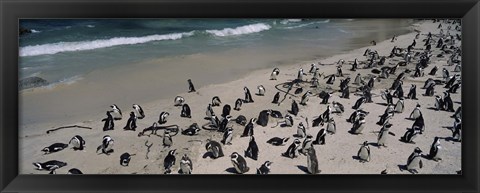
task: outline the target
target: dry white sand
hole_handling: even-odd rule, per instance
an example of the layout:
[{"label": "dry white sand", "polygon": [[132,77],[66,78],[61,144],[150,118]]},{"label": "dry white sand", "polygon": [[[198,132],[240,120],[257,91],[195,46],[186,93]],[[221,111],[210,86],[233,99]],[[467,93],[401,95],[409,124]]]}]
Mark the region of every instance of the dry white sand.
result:
[{"label": "dry white sand", "polygon": [[[173,137],[173,146],[169,148],[162,147],[162,138],[154,135],[138,137],[138,131],[150,126],[157,121],[161,111],[170,112],[166,125],[178,124],[183,130],[193,123],[202,125],[208,122],[204,118],[207,105],[215,95],[220,96],[223,105],[214,108],[215,114],[220,115],[224,104],[232,105],[231,116],[243,115],[248,119],[256,117],[261,110],[270,109],[278,110],[284,114],[290,109],[291,101],[288,96],[280,106],[271,102],[277,90],[274,86],[295,79],[298,69],[303,68],[307,73],[311,63],[319,63],[327,65],[318,65],[320,72],[328,75],[336,73],[336,62],[341,59],[347,62],[342,68],[345,77],[339,77],[331,87],[336,91],[328,102],[337,101],[345,106],[345,112],[341,114],[333,114],[337,130],[336,134],[326,136],[326,145],[314,145],[322,174],[378,174],[383,170],[387,169],[388,174],[410,174],[400,170],[399,165],[405,165],[408,157],[415,147],[420,147],[426,155],[435,136],[443,138],[450,137],[452,132],[444,127],[452,127],[454,119],[450,118],[451,112],[431,110],[435,102],[434,97],[421,96],[426,91],[422,88],[427,78],[442,79],[441,69],[445,68],[452,73],[454,66],[447,66],[447,57],[441,58],[435,57],[441,51],[432,44],[433,56],[424,77],[416,78],[412,77],[413,73],[408,74],[404,81],[403,90],[407,95],[411,84],[417,84],[417,100],[406,99],[404,112],[393,117],[390,121],[393,125],[390,129],[396,136],[389,135],[387,139],[387,147],[378,148],[370,144],[372,160],[363,164],[353,158],[364,141],[374,143],[378,140],[375,131],[379,131],[381,127],[375,124],[386,108],[379,91],[389,88],[396,76],[406,68],[413,70],[419,58],[414,58],[412,63],[397,70],[397,75],[393,75],[376,83],[373,91],[373,103],[364,104],[362,109],[371,113],[367,116],[365,128],[362,135],[353,135],[347,132],[353,125],[345,121],[354,110],[351,108],[360,96],[353,94],[356,86],[352,84],[357,73],[367,76],[371,74],[371,69],[360,69],[355,72],[350,71],[350,64],[356,57],[360,61],[365,61],[363,54],[366,48],[378,51],[380,56],[388,56],[393,47],[405,48],[413,42],[416,32],[399,36],[395,43],[388,40],[370,46],[320,60],[281,67],[278,80],[269,80],[272,69],[254,71],[247,76],[235,81],[222,84],[205,86],[197,89],[196,93],[180,93],[192,109],[192,119],[180,117],[181,107],[173,106],[173,98],[141,104],[147,117],[137,122],[137,131],[123,131],[128,118],[128,114],[132,109],[130,104],[118,104],[124,114],[123,119],[115,122],[115,130],[106,132],[102,131],[103,124],[100,120],[105,117],[104,113],[93,114],[91,119],[79,119],[77,123],[68,124],[86,126],[94,129],[62,129],[46,135],[46,130],[62,126],[55,122],[32,126],[37,127],[34,132],[20,135],[20,174],[44,174],[49,172],[35,170],[31,162],[42,162],[50,160],[58,160],[68,162],[67,166],[57,170],[60,175],[72,168],[77,168],[87,174],[164,174],[163,161],[168,151],[177,148],[177,162],[172,168],[175,174],[179,169],[179,161],[185,153],[193,160],[193,174],[230,174],[233,166],[229,157],[232,152],[237,152],[243,155],[248,146],[249,137],[239,138],[245,128],[233,122],[234,134],[232,145],[222,146],[225,156],[217,159],[204,158],[206,138],[221,141],[223,133],[214,131],[202,130],[198,136],[186,136],[179,134]],[[266,128],[255,124],[255,137],[260,151],[258,161],[245,157],[250,170],[247,174],[252,174],[267,160],[274,162],[271,169],[271,174],[305,174],[303,169],[307,164],[307,157],[302,155],[294,159],[280,156],[293,141],[299,122],[305,123],[305,116],[310,121],[307,133],[315,137],[317,133],[322,127],[311,127],[311,121],[326,110],[327,105],[320,104],[321,98],[311,97],[306,106],[300,105],[300,114],[294,118],[294,127],[270,128],[275,125],[278,119],[271,118]],[[419,170],[419,174],[454,174],[461,169],[461,143],[441,139],[443,149],[442,160],[438,162],[423,159],[424,167]],[[415,139],[416,144],[405,143],[398,140],[414,122],[406,119],[417,103],[421,104],[427,130]],[[70,148],[44,156],[40,149],[56,142],[67,143],[75,135],[81,135],[86,141],[86,150],[76,151]],[[423,51],[423,40],[428,32],[439,34],[438,24],[430,21],[421,21],[414,25],[415,30],[422,31],[414,51]],[[104,135],[110,135],[115,141],[114,152],[109,155],[95,153]],[[244,97],[243,87],[248,86],[253,95],[254,103],[243,104],[241,111],[233,110],[235,99]],[[340,79],[351,77],[350,87],[351,91],[350,99],[340,99],[339,87]],[[273,146],[265,142],[274,136],[279,137],[291,137],[286,146]],[[128,167],[124,167],[119,164],[120,156],[124,151],[134,155]],[[461,105],[461,88],[456,94],[451,94],[455,109]],[[403,60],[400,56],[386,59],[385,66],[392,66]],[[257,85],[263,85],[266,89],[265,97],[255,95]],[[435,94],[442,95],[445,90],[442,85],[436,85]],[[435,77],[429,76],[428,72],[436,65],[439,69]],[[146,141],[153,144],[146,160],[147,149],[145,145]],[[298,103],[302,94],[310,88],[304,88],[304,92],[292,98]],[[327,88],[323,76],[320,80],[321,89]],[[447,31],[447,24],[443,24],[443,30]],[[449,30],[453,34],[460,32]],[[457,40],[456,47],[461,44]],[[310,73],[306,78],[311,79]]]}]

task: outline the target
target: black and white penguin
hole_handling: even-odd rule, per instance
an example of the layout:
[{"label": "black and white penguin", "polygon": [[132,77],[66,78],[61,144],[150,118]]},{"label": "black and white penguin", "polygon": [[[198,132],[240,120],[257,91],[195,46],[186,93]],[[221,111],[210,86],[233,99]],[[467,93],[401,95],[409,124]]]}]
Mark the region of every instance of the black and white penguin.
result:
[{"label": "black and white penguin", "polygon": [[197,123],[194,123],[191,125],[186,129],[181,131],[182,134],[185,135],[193,136],[194,135],[198,135],[201,129],[200,128]]},{"label": "black and white penguin", "polygon": [[421,115],[417,118],[416,118],[412,126],[412,129],[419,130],[421,135],[425,130],[425,124],[424,120],[423,115]]},{"label": "black and white penguin", "polygon": [[221,144],[216,141],[208,139],[207,138],[207,142],[205,147],[207,151],[207,152],[211,153],[211,158],[216,159],[224,156],[223,151],[221,145]]},{"label": "black and white penguin", "polygon": [[174,100],[174,106],[182,106],[185,101],[185,98],[181,96],[176,96]]},{"label": "black and white penguin", "polygon": [[445,109],[444,108],[444,102],[442,97],[438,95],[436,95],[435,98],[435,109],[436,111],[441,110]]},{"label": "black and white penguin", "polygon": [[324,145],[326,143],[325,138],[327,133],[325,129],[321,129],[321,131],[320,129],[318,133],[317,133],[315,141],[313,141],[313,144],[318,145]]},{"label": "black and white penguin", "polygon": [[363,130],[365,126],[365,119],[364,117],[360,117],[357,121],[354,122],[352,127],[350,131],[350,133],[355,134],[360,134]]},{"label": "black and white penguin", "polygon": [[182,174],[191,174],[193,170],[193,164],[190,158],[185,154],[184,154],[181,159],[180,162],[180,168],[179,173]]},{"label": "black and white penguin", "polygon": [[315,63],[313,63],[312,62],[311,67],[309,71],[309,73],[314,73],[317,68]]},{"label": "black and white penguin", "polygon": [[416,97],[416,85],[414,84],[412,84],[408,94],[407,97],[409,99],[413,99],[418,100]]},{"label": "black and white penguin", "polygon": [[272,99],[272,103],[277,104],[278,104],[278,103],[280,96],[280,92],[277,92],[274,96],[273,101]]},{"label": "black and white penguin", "polygon": [[349,99],[350,92],[348,84],[342,91],[342,93],[340,97],[341,98]]},{"label": "black and white penguin", "polygon": [[326,83],[327,84],[333,85],[335,81],[336,78],[334,74],[327,76],[324,78],[328,78],[328,79]]},{"label": "black and white penguin", "polygon": [[75,168],[71,168],[73,169],[68,170],[68,174],[82,174],[84,173],[79,170],[80,169]]},{"label": "black and white penguin", "polygon": [[39,170],[43,170],[52,171],[58,169],[67,165],[67,163],[65,162],[60,161],[56,160],[51,160],[46,162],[40,163],[42,162],[36,162],[32,164],[36,167],[35,169]]},{"label": "black and white penguin", "polygon": [[231,145],[231,143],[233,136],[233,129],[234,128],[230,127],[228,128],[227,128],[223,135],[223,139],[220,141],[225,145]]},{"label": "black and white penguin", "polygon": [[452,93],[456,93],[457,91],[460,87],[460,83],[456,82],[458,83],[453,84],[447,91],[447,92]]},{"label": "black and white penguin", "polygon": [[436,66],[434,66],[429,73],[429,75],[434,76],[435,76],[437,71],[438,71],[438,67]]},{"label": "black and white penguin", "polygon": [[275,146],[284,146],[289,139],[289,137],[284,138],[274,137],[270,139],[266,142],[268,143]]},{"label": "black and white penguin", "polygon": [[298,105],[294,99],[292,99],[291,109],[290,113],[296,116],[298,115],[299,109]]},{"label": "black and white penguin", "polygon": [[245,126],[247,124],[247,120],[245,116],[241,115],[239,115],[235,120],[236,123],[242,126]]},{"label": "black and white penguin", "polygon": [[317,156],[314,148],[310,148],[309,150],[308,148],[306,155],[307,153],[307,171],[311,174],[316,174],[322,172],[319,169]]},{"label": "black and white penguin", "polygon": [[300,148],[301,143],[299,139],[295,139],[293,143],[289,146],[286,152],[282,153],[282,157],[283,156],[290,158],[296,158],[298,156],[297,153],[299,146]]},{"label": "black and white penguin", "polygon": [[420,108],[421,107],[420,104],[417,103],[416,107],[414,109],[411,113],[409,117],[411,119],[416,119],[422,114]]},{"label": "black and white penguin", "polygon": [[353,71],[357,71],[355,70],[358,69],[358,61],[356,57],[353,64],[352,63],[352,68],[349,70]]},{"label": "black and white penguin", "polygon": [[225,117],[229,115],[230,115],[231,107],[229,104],[225,104],[223,107],[222,111],[222,115],[220,116]]},{"label": "black and white penguin", "polygon": [[331,119],[327,121],[327,125],[326,128],[327,132],[331,134],[335,134],[336,132],[336,124],[333,118],[329,118]]},{"label": "black and white penguin", "polygon": [[55,143],[51,145],[42,149],[41,151],[45,152],[44,153],[44,154],[48,154],[60,151],[68,147],[68,144],[60,143]]},{"label": "black and white penguin", "polygon": [[120,157],[120,165],[123,166],[128,166],[131,159],[131,156],[134,156],[134,154],[130,154],[127,152],[125,153],[123,153]]},{"label": "black and white penguin", "polygon": [[262,96],[264,96],[266,91],[265,87],[262,85],[260,85],[257,87],[258,91],[257,95]]},{"label": "black and white penguin", "polygon": [[368,144],[368,141],[365,141],[361,146],[358,152],[357,151],[357,156],[358,158],[361,163],[368,162],[372,159],[371,158],[370,148]]},{"label": "black and white penguin", "polygon": [[413,141],[417,136],[420,132],[419,130],[416,130],[412,128],[408,129],[405,133],[400,139],[400,141],[402,141],[407,143],[411,143],[415,144],[415,142]]},{"label": "black and white penguin", "polygon": [[358,99],[357,100],[355,103],[355,105],[351,108],[355,109],[359,109],[361,105],[365,103],[366,102],[366,98],[362,96],[363,97],[361,97]]},{"label": "black and white penguin", "polygon": [[232,117],[231,115],[226,115],[228,116],[223,117],[221,121],[220,120],[220,124],[218,130],[220,132],[225,132],[227,130],[227,126],[230,121]]},{"label": "black and white penguin", "polygon": [[409,156],[407,161],[406,168],[409,172],[414,173],[418,173],[417,169],[418,169],[423,167],[423,163],[421,159],[422,152],[420,148],[416,147],[413,153]]},{"label": "black and white penguin", "polygon": [[244,103],[252,103],[254,102],[252,98],[251,94],[248,88],[246,87],[244,87],[244,92],[245,96]]},{"label": "black and white penguin", "polygon": [[395,105],[394,109],[395,113],[403,113],[404,107],[404,101],[403,97],[400,97]]},{"label": "black and white penguin", "polygon": [[111,105],[110,107],[113,109],[110,111],[115,121],[116,120],[121,120],[122,118],[122,113],[119,107],[115,104]]},{"label": "black and white penguin", "polygon": [[165,130],[162,139],[163,137],[163,147],[169,147],[173,145],[173,140],[169,130]]},{"label": "black and white penguin", "polygon": [[304,73],[303,68],[300,68],[297,74],[297,81],[302,82],[305,75],[308,75]]},{"label": "black and white penguin", "polygon": [[304,138],[306,135],[306,129],[302,122],[301,121],[297,127],[297,135],[296,133],[295,137]]},{"label": "black and white penguin", "polygon": [[220,106],[222,102],[221,101],[219,97],[218,96],[214,96],[212,99],[212,104],[211,102],[212,106]]},{"label": "black and white penguin", "polygon": [[441,156],[440,158],[440,153],[442,148],[440,144],[440,139],[439,137],[435,137],[433,142],[430,148],[430,151],[428,155],[427,156],[428,158],[433,160],[436,161],[442,160]]},{"label": "black and white penguin", "polygon": [[260,112],[258,116],[256,124],[257,123],[259,125],[263,126],[263,127],[267,126],[269,119],[270,112],[268,110],[264,110]]},{"label": "black and white penguin", "polygon": [[253,135],[249,137],[251,138],[250,139],[249,144],[245,152],[245,157],[248,157],[254,160],[256,160],[258,159],[258,155],[259,151],[257,144]]},{"label": "black and white penguin", "polygon": [[103,131],[113,130],[114,128],[114,120],[110,112],[111,111],[108,111],[106,112],[107,118],[102,119],[102,122],[106,122],[104,124]]},{"label": "black and white penguin", "polygon": [[[391,112],[386,112],[382,115],[380,119],[376,124],[379,125],[383,125],[388,124],[390,119],[394,116],[394,111],[392,110],[388,110]],[[390,108],[388,109],[393,109],[393,106],[391,105],[389,105]]]},{"label": "black and white penguin", "polygon": [[322,91],[319,95],[319,97],[323,100],[319,103],[322,104],[327,104],[329,99],[331,98],[332,94],[328,93],[324,91]]},{"label": "black and white penguin", "polygon": [[196,92],[195,88],[191,80],[191,79],[186,80],[188,81],[189,87],[189,92],[188,90],[189,94],[191,92]]},{"label": "black and white penguin", "polygon": [[235,169],[235,170],[238,174],[242,174],[247,172],[249,171],[249,167],[247,165],[246,161],[241,155],[236,152],[233,152],[230,157],[231,157],[231,161]]},{"label": "black and white penguin", "polygon": [[257,174],[269,174],[271,169],[271,164],[272,166],[273,162],[267,161],[263,163],[260,168],[257,168]]},{"label": "black and white penguin", "polygon": [[79,135],[75,135],[68,143],[72,145],[74,150],[83,150],[85,146],[86,143],[84,139]]},{"label": "black and white penguin", "polygon": [[372,89],[373,87],[374,89],[374,83],[377,78],[375,77],[371,77],[368,82],[367,85],[368,87]]},{"label": "black and white penguin", "polygon": [[100,150],[102,150],[102,154],[103,153],[108,155],[115,150],[113,150],[114,141],[109,135],[105,135],[102,140],[102,144],[101,145],[97,147],[97,153]]},{"label": "black and white penguin", "polygon": [[161,124],[165,124],[167,121],[167,119],[170,114],[168,112],[164,111],[160,113],[158,123]]},{"label": "black and white penguin", "polygon": [[277,80],[277,76],[278,76],[280,72],[279,68],[274,68],[271,74],[270,79],[271,80]]},{"label": "black and white penguin", "polygon": [[137,127],[136,123],[137,119],[137,118],[134,112],[131,112],[130,114],[130,118],[128,120],[126,126],[122,129],[127,130],[131,130],[135,131]]},{"label": "black and white penguin", "polygon": [[461,69],[461,63],[460,63],[456,64],[456,66],[454,68],[454,72],[461,72],[462,67]]},{"label": "black and white penguin", "polygon": [[305,92],[301,99],[301,100],[300,104],[305,106],[308,101],[310,96],[314,94],[309,90],[306,92]]},{"label": "black and white penguin", "polygon": [[454,126],[452,130],[452,137],[453,141],[460,142],[462,141],[462,123],[461,118],[455,118]]},{"label": "black and white penguin", "polygon": [[142,119],[145,118],[145,115],[143,110],[141,106],[136,104],[133,104],[133,107],[135,115],[138,119]]},{"label": "black and white penguin", "polygon": [[212,104],[208,104],[206,111],[206,118],[209,119],[213,116],[215,116],[215,114],[212,107]]},{"label": "black and white penguin", "polygon": [[365,117],[370,113],[365,111],[362,110],[362,109],[358,109],[354,111],[347,120],[347,122],[353,123],[357,121],[360,117]]},{"label": "black and white penguin", "polygon": [[444,92],[444,109],[447,111],[451,112],[455,112],[453,105],[453,102],[450,96],[450,93],[446,92]]},{"label": "black and white penguin", "polygon": [[341,68],[341,64],[340,66],[337,66],[337,72],[336,76],[341,77],[343,77],[343,72]]},{"label": "black and white penguin", "polygon": [[356,76],[353,84],[360,85],[361,85],[363,81],[360,73],[359,72]]},{"label": "black and white penguin", "polygon": [[449,79],[444,87],[445,88],[450,88],[456,81],[456,80],[460,78],[460,76],[461,75],[457,74],[456,75],[449,77]]},{"label": "black and white penguin", "polygon": [[239,111],[241,110],[241,107],[243,103],[243,100],[239,98],[235,101],[235,105],[234,110]]},{"label": "black and white penguin", "polygon": [[253,136],[253,130],[255,126],[255,122],[258,120],[255,118],[251,118],[247,125],[246,125],[244,130],[243,128],[243,134],[239,137],[244,137]]},{"label": "black and white penguin", "polygon": [[184,104],[182,107],[181,114],[180,116],[182,117],[191,118],[191,110],[188,104]]},{"label": "black and white penguin", "polygon": [[393,125],[389,124],[384,124],[386,125],[383,125],[377,137],[377,145],[380,149],[381,146],[388,147],[384,144],[386,144],[387,135],[389,134],[389,128]]},{"label": "black and white penguin", "polygon": [[281,112],[277,110],[268,109],[269,113],[270,116],[274,118],[283,118],[283,116]]},{"label": "black and white penguin", "polygon": [[403,98],[404,96],[404,92],[402,86],[403,83],[400,83],[400,84],[396,89],[394,92],[393,96],[397,97],[398,98]]},{"label": "black and white penguin", "polygon": [[446,79],[450,77],[449,75],[449,71],[445,68],[443,68],[442,71],[444,73],[442,73],[444,81],[448,80]]},{"label": "black and white penguin", "polygon": [[165,171],[164,174],[170,174],[171,172],[171,168],[175,165],[176,159],[175,157],[176,153],[176,149],[172,150],[170,150],[164,160],[164,167]]}]

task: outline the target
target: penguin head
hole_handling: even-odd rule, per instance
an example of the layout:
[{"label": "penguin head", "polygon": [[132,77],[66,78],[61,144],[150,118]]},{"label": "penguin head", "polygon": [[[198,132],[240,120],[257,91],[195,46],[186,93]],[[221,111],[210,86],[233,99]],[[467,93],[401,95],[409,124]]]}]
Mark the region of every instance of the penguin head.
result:
[{"label": "penguin head", "polygon": [[47,147],[45,147],[45,148],[40,151],[42,151],[46,154],[50,153],[50,149]]},{"label": "penguin head", "polygon": [[301,143],[299,139],[295,139],[294,142],[294,144],[298,144],[297,145]]},{"label": "penguin head", "polygon": [[414,150],[415,153],[422,153],[422,150],[418,147],[417,146]]},{"label": "penguin head", "polygon": [[266,163],[265,161],[263,165],[269,169],[270,169],[270,167],[273,163],[274,162],[266,161]]},{"label": "penguin head", "polygon": [[172,149],[174,150],[170,150],[168,154],[169,155],[173,156],[176,155],[176,149]]},{"label": "penguin head", "polygon": [[363,146],[368,146],[368,141],[364,141]]},{"label": "penguin head", "polygon": [[255,139],[253,135],[251,136],[250,137],[250,142],[255,142]]},{"label": "penguin head", "polygon": [[231,159],[236,161],[238,159],[239,155],[237,152],[233,152],[230,157],[231,157]]},{"label": "penguin head", "polygon": [[250,124],[251,122],[252,124],[256,122],[257,120],[257,118],[253,118],[250,120]]},{"label": "penguin head", "polygon": [[32,164],[36,167],[38,167],[35,169],[39,170],[43,169],[43,168],[40,162],[36,162]]},{"label": "penguin head", "polygon": [[285,137],[287,138],[283,138],[282,141],[284,143],[288,141],[289,139],[289,137]]}]

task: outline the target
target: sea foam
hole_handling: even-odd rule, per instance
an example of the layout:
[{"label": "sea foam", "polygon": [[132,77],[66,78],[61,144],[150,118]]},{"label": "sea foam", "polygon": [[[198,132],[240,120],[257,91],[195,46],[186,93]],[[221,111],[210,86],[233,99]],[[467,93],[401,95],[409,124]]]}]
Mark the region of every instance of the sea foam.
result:
[{"label": "sea foam", "polygon": [[206,30],[207,33],[213,34],[213,35],[222,37],[227,36],[239,35],[255,33],[267,30],[268,30],[272,27],[270,25],[263,23],[255,23],[257,24],[252,24],[238,27],[234,28],[225,28],[221,30]]}]

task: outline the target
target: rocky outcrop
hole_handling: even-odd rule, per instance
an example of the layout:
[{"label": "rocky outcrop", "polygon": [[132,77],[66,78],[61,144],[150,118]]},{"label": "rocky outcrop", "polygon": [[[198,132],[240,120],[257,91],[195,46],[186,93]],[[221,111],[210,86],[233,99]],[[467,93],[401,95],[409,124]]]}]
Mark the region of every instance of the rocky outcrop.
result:
[{"label": "rocky outcrop", "polygon": [[27,34],[32,33],[32,30],[22,27],[20,27],[19,30],[19,35],[23,35]]},{"label": "rocky outcrop", "polygon": [[18,86],[19,90],[27,89],[32,88],[39,87],[43,86],[48,85],[48,81],[39,77],[30,77],[19,80],[19,82]]}]

